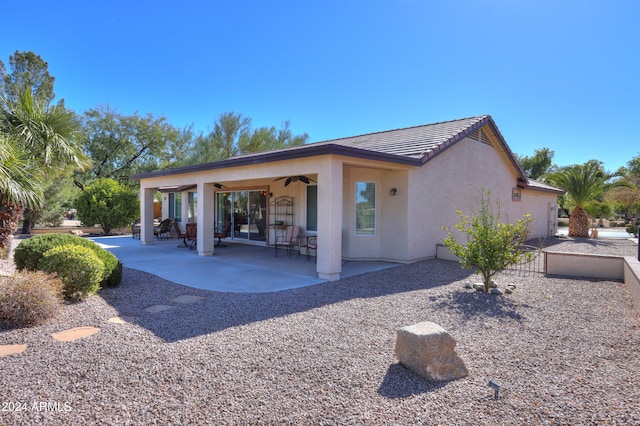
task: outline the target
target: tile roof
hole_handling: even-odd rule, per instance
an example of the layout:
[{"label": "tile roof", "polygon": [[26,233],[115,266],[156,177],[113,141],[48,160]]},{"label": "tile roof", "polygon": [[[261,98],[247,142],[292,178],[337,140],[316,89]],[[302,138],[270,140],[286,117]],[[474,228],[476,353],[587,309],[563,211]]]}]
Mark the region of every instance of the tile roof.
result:
[{"label": "tile roof", "polygon": [[478,128],[477,124],[485,121],[489,116],[479,116],[412,127],[367,134],[321,142],[321,144],[334,144],[348,147],[374,151],[393,155],[397,155],[421,159],[439,149],[443,144],[460,139]]},{"label": "tile roof", "polygon": [[560,195],[567,192],[563,189],[558,188],[536,180],[532,179],[528,179],[528,183],[527,188],[547,192],[551,192],[556,193]]},{"label": "tile roof", "polygon": [[491,128],[503,150],[513,165],[522,182],[527,183],[527,177],[500,133],[491,116],[484,115],[442,122],[330,140],[258,153],[243,154],[225,160],[139,174],[131,176],[132,179],[139,179],[223,168],[249,165],[266,162],[288,160],[319,155],[333,154],[419,166],[424,164],[449,147],[487,125]]}]

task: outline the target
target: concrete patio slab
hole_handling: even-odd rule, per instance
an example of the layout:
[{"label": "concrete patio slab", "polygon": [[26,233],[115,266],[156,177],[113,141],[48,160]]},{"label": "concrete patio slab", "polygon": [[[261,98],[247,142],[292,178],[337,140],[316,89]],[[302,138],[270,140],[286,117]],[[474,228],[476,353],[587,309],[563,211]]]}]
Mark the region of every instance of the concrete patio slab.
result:
[{"label": "concrete patio slab", "polygon": [[[272,292],[302,287],[327,282],[327,280],[318,278],[313,257],[310,261],[303,255],[298,256],[295,252],[291,257],[281,254],[275,258],[274,248],[269,247],[238,243],[225,239],[225,247],[216,247],[213,256],[198,256],[197,251],[177,247],[182,241],[175,238],[161,241],[157,240],[152,244],[145,245],[130,236],[119,236],[115,237],[96,237],[92,239],[103,247],[112,252],[120,259],[125,267],[142,270],[173,282],[196,288],[224,292],[247,293]],[[372,261],[344,261],[342,268],[342,278],[397,266],[397,263]]]},{"label": "concrete patio slab", "polygon": [[61,331],[63,332],[53,333],[51,336],[56,340],[64,342],[71,342],[81,338],[87,337],[97,333],[101,330],[95,327],[87,326],[83,326]]},{"label": "concrete patio slab", "polygon": [[9,345],[0,345],[0,357],[11,356],[9,355],[19,354],[25,351],[28,346],[27,344],[11,344]]}]

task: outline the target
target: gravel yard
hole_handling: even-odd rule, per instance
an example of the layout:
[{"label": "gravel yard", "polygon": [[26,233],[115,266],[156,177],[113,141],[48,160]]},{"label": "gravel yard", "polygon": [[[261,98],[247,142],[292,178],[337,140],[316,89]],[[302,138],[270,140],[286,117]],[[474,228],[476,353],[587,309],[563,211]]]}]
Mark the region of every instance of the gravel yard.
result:
[{"label": "gravel yard", "polygon": [[[40,327],[0,331],[0,344],[29,344],[25,352],[0,358],[2,373],[0,424],[225,424],[453,424],[493,425],[502,424],[640,424],[640,391],[637,360],[640,347],[640,318],[623,283],[552,278],[503,276],[496,279],[501,286],[510,282],[517,285],[516,293],[498,297],[463,289],[465,280],[479,281],[456,263],[434,259],[304,288],[271,293],[249,294],[221,293],[185,287],[133,269],[126,269],[121,287],[106,290],[82,303],[68,305],[60,316]],[[468,377],[452,382],[430,382],[399,366],[394,350],[397,327],[433,320],[447,330],[458,342],[456,350],[470,371]],[[540,243],[548,250],[636,256],[637,244],[628,240],[575,240],[554,238]],[[56,342],[50,334],[78,326],[100,327],[100,333],[72,342]],[[170,300],[183,295],[200,296],[201,300],[184,304]],[[494,401],[488,380],[501,384],[500,398]],[[157,314],[144,311],[153,304],[173,307]],[[136,317],[121,325],[106,320],[115,316]]]}]

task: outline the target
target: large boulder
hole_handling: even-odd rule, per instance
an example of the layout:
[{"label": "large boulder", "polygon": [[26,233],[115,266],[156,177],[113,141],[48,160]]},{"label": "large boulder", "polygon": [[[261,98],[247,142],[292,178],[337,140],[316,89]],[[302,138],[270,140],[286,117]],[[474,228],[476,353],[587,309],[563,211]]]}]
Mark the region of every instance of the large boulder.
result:
[{"label": "large boulder", "polygon": [[398,329],[395,350],[401,364],[415,373],[433,381],[446,381],[458,379],[468,375],[468,371],[463,362],[455,352],[456,341],[438,324],[431,322],[423,322]]}]

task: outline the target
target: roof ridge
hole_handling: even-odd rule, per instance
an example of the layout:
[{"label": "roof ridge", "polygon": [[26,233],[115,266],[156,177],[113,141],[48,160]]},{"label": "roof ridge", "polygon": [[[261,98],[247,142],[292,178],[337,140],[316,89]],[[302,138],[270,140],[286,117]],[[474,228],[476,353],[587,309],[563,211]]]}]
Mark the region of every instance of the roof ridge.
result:
[{"label": "roof ridge", "polygon": [[309,144],[320,143],[328,143],[334,141],[356,138],[359,138],[365,136],[376,135],[398,131],[413,129],[422,127],[426,127],[450,123],[466,120],[472,119],[476,119],[480,120],[490,116],[491,115],[485,114],[487,115],[482,115],[466,117],[457,119],[448,120],[432,123],[423,124],[411,126],[392,129],[374,132],[365,133],[344,137],[335,138],[316,142],[312,142]]}]

